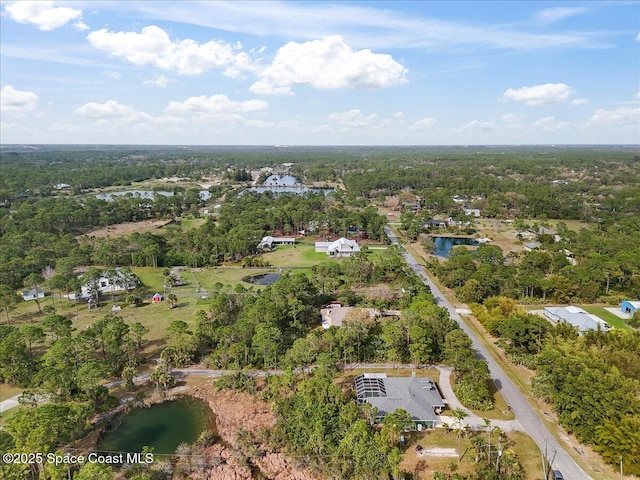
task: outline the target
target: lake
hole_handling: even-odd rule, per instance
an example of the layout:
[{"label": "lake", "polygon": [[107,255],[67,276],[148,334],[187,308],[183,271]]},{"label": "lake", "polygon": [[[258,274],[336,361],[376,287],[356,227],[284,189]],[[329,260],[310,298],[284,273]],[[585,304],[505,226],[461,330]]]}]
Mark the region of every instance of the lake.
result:
[{"label": "lake", "polygon": [[122,418],[120,424],[113,430],[107,433],[99,443],[98,448],[102,451],[127,452],[141,452],[144,446],[154,447],[154,453],[173,454],[180,443],[191,443],[198,439],[201,432],[206,429],[215,431],[215,417],[206,403],[200,400],[190,397],[185,397],[177,400],[160,403],[147,408],[136,408]]},{"label": "lake", "polygon": [[245,277],[242,280],[248,283],[260,285],[272,285],[283,275],[276,273],[266,273],[262,274]]},{"label": "lake", "polygon": [[295,177],[291,175],[271,175],[264,181],[264,185],[271,186],[289,186],[296,185],[300,184],[299,180]]},{"label": "lake", "polygon": [[461,245],[472,246],[478,246],[479,242],[473,238],[463,237],[452,237],[440,236],[438,237],[431,237],[435,243],[435,247],[434,254],[442,258],[448,258],[453,247]]}]

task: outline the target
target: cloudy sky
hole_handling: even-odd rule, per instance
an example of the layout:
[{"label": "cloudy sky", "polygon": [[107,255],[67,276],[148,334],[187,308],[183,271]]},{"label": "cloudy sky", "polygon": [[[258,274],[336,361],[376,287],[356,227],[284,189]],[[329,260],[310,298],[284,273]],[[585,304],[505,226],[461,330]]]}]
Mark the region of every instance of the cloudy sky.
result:
[{"label": "cloudy sky", "polygon": [[65,2],[39,1],[0,2],[1,143],[202,144],[373,145],[522,144],[639,144],[640,140],[640,5],[639,1],[497,1],[402,1],[334,2],[92,1]]}]

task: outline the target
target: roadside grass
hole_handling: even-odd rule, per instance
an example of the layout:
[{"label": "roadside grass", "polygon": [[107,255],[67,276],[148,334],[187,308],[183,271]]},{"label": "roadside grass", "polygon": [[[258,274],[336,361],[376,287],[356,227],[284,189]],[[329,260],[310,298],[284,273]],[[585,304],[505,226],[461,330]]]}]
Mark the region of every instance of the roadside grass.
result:
[{"label": "roadside grass", "polygon": [[18,387],[13,386],[6,383],[0,383],[0,401],[3,401],[16,395],[21,393],[22,389]]},{"label": "roadside grass", "polygon": [[2,428],[10,417],[11,417],[22,408],[26,408],[24,406],[20,405],[18,406],[8,410],[1,413],[0,414],[0,428]]}]

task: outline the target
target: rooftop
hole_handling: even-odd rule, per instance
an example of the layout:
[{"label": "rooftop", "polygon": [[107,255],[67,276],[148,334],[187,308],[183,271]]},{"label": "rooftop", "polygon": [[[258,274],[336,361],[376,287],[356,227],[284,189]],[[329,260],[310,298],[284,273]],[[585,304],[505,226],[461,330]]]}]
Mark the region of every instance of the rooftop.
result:
[{"label": "rooftop", "polygon": [[428,422],[435,423],[440,421],[437,413],[446,406],[434,382],[431,378],[403,377],[389,377],[381,373],[366,373],[355,378],[355,385],[358,404],[366,402],[378,409],[378,420],[398,409],[404,409],[410,414],[414,422]]}]

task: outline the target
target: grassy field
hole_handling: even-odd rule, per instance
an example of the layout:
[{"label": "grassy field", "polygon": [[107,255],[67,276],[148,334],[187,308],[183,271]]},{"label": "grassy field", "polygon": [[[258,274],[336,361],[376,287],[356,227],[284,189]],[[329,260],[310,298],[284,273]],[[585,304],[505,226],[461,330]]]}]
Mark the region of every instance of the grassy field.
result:
[{"label": "grassy field", "polygon": [[[456,432],[447,432],[441,428],[422,432],[412,432],[407,434],[407,448],[400,464],[400,468],[409,472],[417,474],[416,479],[432,479],[435,471],[448,471],[450,465],[455,465],[457,473],[466,474],[472,472],[475,465],[475,450],[473,446],[471,436],[463,436],[461,444],[461,450],[464,454],[461,461],[454,457],[435,457],[431,456],[419,457],[415,449],[416,445],[420,445],[426,449],[432,447],[453,449],[458,452],[458,438]],[[512,432],[508,434],[509,448],[514,450],[525,470],[527,480],[537,480],[543,476],[539,449],[528,435],[521,432]]]},{"label": "grassy field", "polygon": [[629,330],[633,330],[625,321],[625,320],[608,311],[602,306],[596,306],[586,305],[581,307],[588,312],[594,314],[598,316],[604,320],[611,326],[622,329]]},{"label": "grassy field", "polygon": [[0,401],[2,401],[14,396],[15,395],[21,393],[22,389],[17,387],[12,386],[4,383],[0,383]]}]

